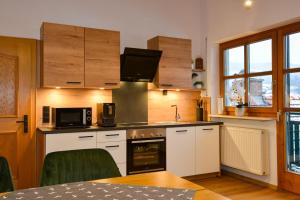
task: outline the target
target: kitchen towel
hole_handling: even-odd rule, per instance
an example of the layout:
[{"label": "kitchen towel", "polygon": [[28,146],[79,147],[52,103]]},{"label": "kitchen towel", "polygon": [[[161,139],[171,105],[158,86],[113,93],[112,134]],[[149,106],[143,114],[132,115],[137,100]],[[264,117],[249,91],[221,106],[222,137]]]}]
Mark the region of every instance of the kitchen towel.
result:
[{"label": "kitchen towel", "polygon": [[193,200],[196,190],[183,189],[165,188],[159,187],[141,186],[137,186],[121,184],[98,183],[92,182],[76,182],[78,183],[73,183],[50,186],[35,188],[33,188],[12,192],[0,197],[1,200],[68,200],[125,200],[123,199],[132,200]]}]

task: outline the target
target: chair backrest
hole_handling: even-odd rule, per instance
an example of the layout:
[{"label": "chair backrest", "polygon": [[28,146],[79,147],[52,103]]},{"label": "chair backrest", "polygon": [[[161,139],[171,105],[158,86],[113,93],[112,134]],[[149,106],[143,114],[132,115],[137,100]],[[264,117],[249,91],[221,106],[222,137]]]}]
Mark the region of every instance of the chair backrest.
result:
[{"label": "chair backrest", "polygon": [[2,157],[0,157],[0,193],[13,191],[14,189],[12,178],[9,166],[7,161],[6,158]]},{"label": "chair backrest", "polygon": [[94,180],[99,179],[106,178],[117,177],[121,176],[120,172],[115,162],[110,154],[106,150],[102,149],[86,149],[80,150],[65,151],[49,153],[45,158],[41,178],[40,186],[43,186],[59,184],[74,182]]}]

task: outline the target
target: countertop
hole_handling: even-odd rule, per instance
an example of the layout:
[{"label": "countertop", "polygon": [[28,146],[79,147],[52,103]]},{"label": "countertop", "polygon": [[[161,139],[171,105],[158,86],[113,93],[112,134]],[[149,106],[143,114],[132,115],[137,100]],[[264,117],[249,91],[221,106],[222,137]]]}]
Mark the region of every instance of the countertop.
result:
[{"label": "countertop", "polygon": [[125,125],[124,124],[115,126],[116,127],[110,127],[92,126],[88,128],[75,128],[59,129],[47,127],[40,127],[36,129],[41,133],[47,134],[64,133],[85,132],[102,131],[121,130],[134,129],[155,128],[167,128],[178,127],[199,126],[222,125],[224,123],[222,122],[218,122],[212,121],[208,122],[200,121],[196,121],[192,122],[160,122],[145,124]]}]

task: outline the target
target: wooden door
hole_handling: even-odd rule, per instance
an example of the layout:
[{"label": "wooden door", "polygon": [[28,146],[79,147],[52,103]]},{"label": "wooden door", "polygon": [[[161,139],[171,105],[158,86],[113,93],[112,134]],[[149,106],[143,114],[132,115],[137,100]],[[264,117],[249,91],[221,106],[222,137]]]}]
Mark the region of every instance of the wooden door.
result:
[{"label": "wooden door", "polygon": [[191,40],[185,39],[174,38],[158,36],[148,41],[148,49],[155,49],[163,51],[159,66],[158,72],[156,76],[156,84],[161,88],[171,88],[188,89],[192,89],[192,80],[191,76],[192,74],[191,62],[192,58],[191,51]]},{"label": "wooden door", "polygon": [[120,32],[114,31],[103,30],[97,29],[85,28],[85,88],[106,88],[111,89],[120,87]]},{"label": "wooden door", "polygon": [[[26,188],[35,186],[36,182],[35,151],[35,97],[36,46],[36,40],[11,38],[7,37],[0,37],[0,156],[3,156],[7,158],[12,172],[16,188]],[[16,123],[24,120],[23,115],[28,115],[28,130],[26,134],[24,131],[24,123]]]},{"label": "wooden door", "polygon": [[52,87],[75,88],[84,88],[84,28],[75,26],[57,24],[47,23],[43,23],[41,30],[42,50],[42,75],[42,87]]},{"label": "wooden door", "polygon": [[279,187],[296,193],[300,194],[300,86],[299,82],[300,78],[300,23],[296,23],[282,28],[280,28],[278,36],[279,54],[278,59],[279,69],[278,73],[279,93],[278,104],[281,115],[279,124],[277,137],[278,149],[278,165]]}]

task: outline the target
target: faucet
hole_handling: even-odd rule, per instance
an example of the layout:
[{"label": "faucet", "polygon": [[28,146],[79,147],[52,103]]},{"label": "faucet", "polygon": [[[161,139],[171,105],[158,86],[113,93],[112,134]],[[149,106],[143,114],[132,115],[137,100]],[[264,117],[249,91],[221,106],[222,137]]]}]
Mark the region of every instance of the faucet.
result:
[{"label": "faucet", "polygon": [[175,113],[175,121],[177,122],[180,118],[180,114],[178,112],[178,106],[176,105],[171,105],[171,107],[175,107],[176,108]]}]

